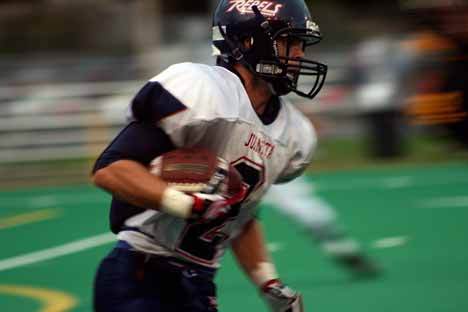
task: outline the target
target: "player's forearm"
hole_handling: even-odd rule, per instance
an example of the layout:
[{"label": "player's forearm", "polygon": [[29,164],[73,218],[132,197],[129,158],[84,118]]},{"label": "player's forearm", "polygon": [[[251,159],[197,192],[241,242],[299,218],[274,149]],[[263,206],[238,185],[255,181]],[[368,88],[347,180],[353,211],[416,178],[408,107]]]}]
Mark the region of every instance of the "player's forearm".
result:
[{"label": "player's forearm", "polygon": [[267,250],[265,240],[264,241],[262,226],[256,219],[247,224],[243,232],[232,242],[232,250],[239,264],[254,283],[260,286],[268,280],[277,278],[277,274]]},{"label": "player's forearm", "polygon": [[119,160],[95,172],[92,178],[94,183],[98,186],[108,191],[117,197],[134,205],[149,209],[159,209],[159,205],[164,192],[168,185],[157,176],[150,174],[147,168],[141,164],[137,162],[129,160]]},{"label": "player's forearm", "polygon": [[259,289],[262,297],[270,307],[270,310],[274,312],[280,311],[303,312],[302,301],[301,294],[288,287],[279,280],[276,270],[270,259],[263,236],[263,232],[260,223],[253,219],[245,228],[241,235],[233,242],[232,247],[234,253],[240,265]]}]

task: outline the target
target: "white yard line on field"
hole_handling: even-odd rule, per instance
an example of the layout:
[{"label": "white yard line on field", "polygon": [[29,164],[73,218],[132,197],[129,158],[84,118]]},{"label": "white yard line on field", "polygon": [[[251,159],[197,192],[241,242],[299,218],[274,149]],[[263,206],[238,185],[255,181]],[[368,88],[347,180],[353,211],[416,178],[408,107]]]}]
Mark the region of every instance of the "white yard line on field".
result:
[{"label": "white yard line on field", "polygon": [[419,207],[426,208],[444,208],[453,207],[468,208],[468,196],[453,196],[451,197],[428,198],[427,198],[422,201],[419,203]]},{"label": "white yard line on field", "polygon": [[2,260],[0,260],[0,272],[44,261],[79,252],[113,242],[116,240],[115,234],[110,233],[102,234],[75,241],[58,246],[49,248],[34,252]]},{"label": "white yard line on field", "polygon": [[422,178],[415,176],[409,176],[404,175],[400,176],[373,177],[363,178],[351,178],[348,180],[329,182],[323,182],[315,184],[317,191],[352,191],[364,189],[368,190],[371,189],[402,189],[414,187],[421,188],[441,186],[450,185],[454,183],[461,183],[465,184],[468,183],[468,176],[456,175],[449,177],[440,178],[436,179]]},{"label": "white yard line on field", "polygon": [[406,236],[397,236],[393,237],[389,237],[376,240],[372,245],[375,248],[381,249],[388,248],[396,247],[404,245],[408,242],[409,238]]},{"label": "white yard line on field", "polygon": [[283,250],[283,243],[279,242],[271,242],[267,244],[267,249],[272,253],[274,253],[280,251],[282,248]]}]

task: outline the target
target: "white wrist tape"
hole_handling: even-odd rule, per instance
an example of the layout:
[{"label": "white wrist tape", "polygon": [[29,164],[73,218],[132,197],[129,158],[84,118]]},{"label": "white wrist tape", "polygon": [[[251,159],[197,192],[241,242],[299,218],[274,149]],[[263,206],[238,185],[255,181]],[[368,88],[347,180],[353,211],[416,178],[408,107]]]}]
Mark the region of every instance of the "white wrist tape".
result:
[{"label": "white wrist tape", "polygon": [[276,269],[273,263],[269,262],[260,262],[255,269],[251,272],[252,278],[255,284],[259,287],[261,287],[267,282],[274,279],[278,279],[278,275],[276,271]]},{"label": "white wrist tape", "polygon": [[191,216],[192,208],[194,201],[193,197],[177,190],[171,187],[167,187],[163,193],[160,204],[161,210],[175,216],[182,218],[187,218]]}]

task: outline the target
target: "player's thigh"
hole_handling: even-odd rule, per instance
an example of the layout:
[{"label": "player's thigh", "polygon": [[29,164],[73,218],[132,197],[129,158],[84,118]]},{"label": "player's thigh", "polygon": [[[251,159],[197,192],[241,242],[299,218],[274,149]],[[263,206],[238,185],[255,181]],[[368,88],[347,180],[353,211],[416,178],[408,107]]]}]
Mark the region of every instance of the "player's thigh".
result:
[{"label": "player's thigh", "polygon": [[143,312],[148,311],[161,311],[158,293],[154,290],[150,295],[143,285],[139,277],[139,271],[141,268],[141,263],[140,259],[136,254],[129,251],[118,249],[114,249],[101,263],[96,274],[94,286],[94,307],[95,311],[116,312],[139,311]]},{"label": "player's thigh", "polygon": [[181,311],[202,312],[217,312],[217,304],[216,287],[214,283],[211,279],[207,279],[203,277],[196,276],[194,277],[188,277],[182,279],[181,288],[185,294],[184,299],[185,302],[183,306],[185,308],[180,308]]}]

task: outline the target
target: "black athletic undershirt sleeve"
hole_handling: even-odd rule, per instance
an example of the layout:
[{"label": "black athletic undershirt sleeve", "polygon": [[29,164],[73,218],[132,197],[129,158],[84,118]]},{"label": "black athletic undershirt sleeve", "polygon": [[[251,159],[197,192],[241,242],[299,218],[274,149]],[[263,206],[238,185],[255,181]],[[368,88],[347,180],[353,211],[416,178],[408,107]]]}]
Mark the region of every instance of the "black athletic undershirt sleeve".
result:
[{"label": "black athletic undershirt sleeve", "polygon": [[136,161],[144,165],[148,165],[156,157],[175,148],[169,136],[160,128],[153,124],[141,122],[132,122],[123,129],[98,158],[95,164],[92,172],[94,173],[98,170],[106,167],[116,161],[126,159]]}]

